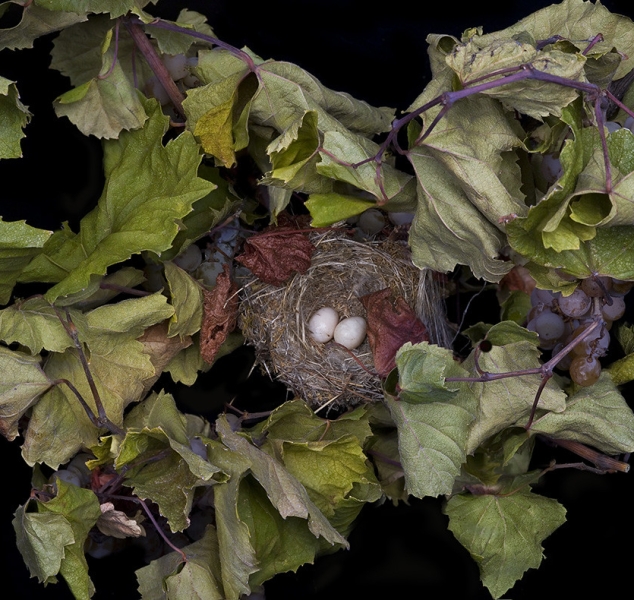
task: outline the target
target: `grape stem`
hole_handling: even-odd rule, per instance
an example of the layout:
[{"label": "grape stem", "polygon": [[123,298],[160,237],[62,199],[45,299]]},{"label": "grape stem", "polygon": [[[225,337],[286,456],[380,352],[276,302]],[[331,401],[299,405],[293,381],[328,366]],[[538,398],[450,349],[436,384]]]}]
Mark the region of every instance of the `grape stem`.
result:
[{"label": "grape stem", "polygon": [[156,50],[140,25],[133,20],[123,20],[126,27],[136,46],[141,52],[159,81],[165,90],[173,104],[175,109],[179,115],[185,118],[185,114],[182,103],[185,98],[184,94],[179,90],[169,73],[165,65],[158,54]]},{"label": "grape stem", "polygon": [[[604,473],[609,473],[620,472],[627,473],[630,469],[630,464],[613,458],[588,447],[581,443],[573,440],[559,439],[548,436],[540,433],[539,437],[546,440],[553,445],[562,447],[587,460],[593,463],[596,468],[595,472]],[[559,466],[556,468],[563,468],[563,466]]]},{"label": "grape stem", "polygon": [[77,397],[92,423],[98,428],[105,427],[112,433],[122,435],[126,433],[111,421],[108,417],[88,364],[84,350],[78,336],[78,332],[77,328],[73,322],[68,308],[65,308],[66,319],[62,318],[58,308],[51,304],[60,322],[71,339],[76,349],[97,409],[97,416],[88,405],[80,393],[71,382],[65,379],[57,380],[61,383],[65,383]]},{"label": "grape stem", "polygon": [[448,382],[484,383],[507,378],[536,374],[541,375],[542,379],[536,394],[529,416],[528,422],[524,427],[527,431],[531,428],[542,391],[553,374],[553,370],[560,361],[576,346],[592,334],[595,330],[601,326],[603,322],[600,318],[596,318],[588,328],[570,342],[561,350],[547,362],[536,368],[498,373],[494,373],[483,371],[476,364],[476,368],[481,374],[476,377],[448,377],[444,380]]}]

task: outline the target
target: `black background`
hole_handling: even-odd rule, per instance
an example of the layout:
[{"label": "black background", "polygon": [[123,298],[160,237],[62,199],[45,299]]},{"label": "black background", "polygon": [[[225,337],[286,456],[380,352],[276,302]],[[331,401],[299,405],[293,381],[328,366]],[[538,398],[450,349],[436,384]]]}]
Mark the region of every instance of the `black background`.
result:
[{"label": "black background", "polygon": [[[218,37],[235,46],[247,45],[260,56],[298,63],[332,89],[346,91],[373,104],[405,109],[429,81],[425,38],[430,33],[460,34],[467,27],[483,25],[486,33],[506,27],[551,2],[544,1],[447,3],[408,2],[373,4],[352,0],[312,0],[257,3],[221,0],[163,0],[149,11],[172,20],[184,6],[206,14]],[[297,573],[278,576],[266,585],[267,600],[345,598],[370,600],[381,598],[460,598],[471,600],[491,598],[479,582],[477,566],[447,530],[439,499],[425,499],[395,508],[389,504],[366,507],[350,538],[351,550],[318,559],[315,566],[303,566]],[[56,119],[50,103],[68,88],[67,79],[48,69],[52,35],[35,42],[35,49],[0,53],[0,75],[18,81],[22,99],[34,114],[23,145],[24,159],[0,161],[0,212],[6,220],[25,219],[33,226],[55,229],[66,219],[75,228],[81,217],[97,202],[102,184],[99,142],[82,137],[66,119]],[[510,599],[615,596],[628,588],[634,552],[631,542],[634,532],[631,513],[634,474],[602,476],[574,471],[562,471],[548,475],[536,491],[559,500],[568,510],[568,522],[544,542],[546,558],[538,571],[530,571],[505,597]],[[0,495],[0,532],[2,539],[0,586],[4,599],[67,599],[71,597],[63,582],[46,588],[31,580],[16,547],[10,521],[14,510],[28,498],[30,472],[21,459],[18,439],[12,445],[0,439],[5,468]],[[222,361],[197,385],[191,404],[205,412],[236,395],[241,406],[266,408],[283,398],[283,392],[260,379],[246,383],[242,380],[250,365],[250,355],[242,351]],[[143,565],[138,555],[128,553],[90,562],[90,572],[97,589],[96,600],[138,598],[133,570]],[[485,295],[473,303],[466,322],[497,318],[487,312],[494,303]],[[602,3],[611,10],[634,18],[634,6],[627,0]],[[537,452],[535,466],[545,466],[552,455],[550,448]]]}]

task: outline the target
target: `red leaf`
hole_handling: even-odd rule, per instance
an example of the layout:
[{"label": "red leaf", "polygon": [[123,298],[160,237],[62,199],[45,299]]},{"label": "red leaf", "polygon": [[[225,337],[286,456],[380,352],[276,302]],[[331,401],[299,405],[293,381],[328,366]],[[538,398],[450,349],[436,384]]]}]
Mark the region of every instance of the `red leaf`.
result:
[{"label": "red leaf", "polygon": [[200,336],[200,349],[202,358],[209,364],[213,363],[220,346],[224,343],[229,333],[236,327],[238,308],[237,285],[229,278],[229,268],[226,263],[223,267],[223,273],[219,274],[216,281],[216,285],[212,291],[204,290],[203,319]]},{"label": "red leaf", "polygon": [[244,253],[235,259],[252,271],[255,276],[265,283],[280,286],[292,276],[294,272],[304,273],[310,266],[313,253],[315,248],[306,235],[310,231],[289,227],[280,227],[255,235],[247,240],[244,245]]},{"label": "red leaf", "polygon": [[396,367],[395,358],[396,353],[403,344],[410,342],[414,344],[429,340],[426,327],[402,297],[393,298],[390,288],[385,289],[366,295],[360,298],[367,312],[368,335],[368,341],[373,354],[375,369],[381,377],[385,377]]}]

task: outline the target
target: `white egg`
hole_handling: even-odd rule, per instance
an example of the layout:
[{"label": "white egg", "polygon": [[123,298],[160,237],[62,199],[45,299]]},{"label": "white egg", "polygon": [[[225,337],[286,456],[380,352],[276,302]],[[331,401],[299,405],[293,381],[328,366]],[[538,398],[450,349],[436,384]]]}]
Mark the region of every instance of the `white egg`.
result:
[{"label": "white egg", "polygon": [[335,342],[339,343],[349,349],[354,349],[361,345],[366,337],[367,325],[365,319],[361,317],[350,317],[342,320],[336,327],[334,333]]},{"label": "white egg", "polygon": [[320,343],[325,343],[331,340],[332,338],[339,319],[338,313],[333,308],[327,307],[323,307],[315,312],[311,317],[308,323],[309,332],[313,340]]}]

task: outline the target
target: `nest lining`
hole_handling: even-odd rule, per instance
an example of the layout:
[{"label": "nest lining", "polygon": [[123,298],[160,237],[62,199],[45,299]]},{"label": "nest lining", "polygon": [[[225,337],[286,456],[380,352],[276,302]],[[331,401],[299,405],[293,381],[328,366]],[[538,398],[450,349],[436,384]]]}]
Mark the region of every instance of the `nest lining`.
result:
[{"label": "nest lining", "polygon": [[332,342],[320,344],[309,337],[307,322],[316,310],[328,306],[335,309],[341,319],[354,316],[366,317],[366,312],[358,297],[389,287],[395,296],[402,296],[427,326],[432,342],[447,345],[447,331],[439,288],[432,280],[430,271],[422,271],[412,265],[407,247],[397,242],[363,243],[329,233],[313,235],[312,240],[316,247],[309,269],[303,274],[296,274],[285,286],[277,287],[252,279],[242,289],[239,324],[248,343],[255,347],[257,360],[271,377],[277,378],[313,407],[336,405],[352,406],[383,399],[381,381],[375,373],[372,356],[367,339],[359,348],[349,351]]}]

